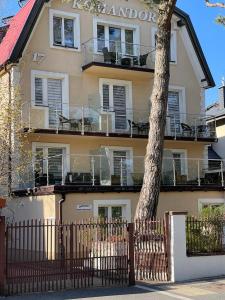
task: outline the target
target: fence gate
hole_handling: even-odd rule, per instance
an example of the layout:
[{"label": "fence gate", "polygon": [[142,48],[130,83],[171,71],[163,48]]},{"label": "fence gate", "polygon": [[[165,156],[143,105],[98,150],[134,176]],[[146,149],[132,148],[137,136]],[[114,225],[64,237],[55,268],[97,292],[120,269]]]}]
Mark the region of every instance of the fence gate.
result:
[{"label": "fence gate", "polygon": [[135,222],[135,241],[134,245],[135,267],[135,276],[137,280],[165,281],[170,281],[169,252],[169,219],[166,215],[165,219],[155,219],[144,221],[140,220]]},{"label": "fence gate", "polygon": [[132,263],[129,267],[129,250],[132,256],[132,249],[129,249],[129,235],[132,238],[133,223],[128,225],[126,222],[100,222],[88,220],[88,222],[65,224],[61,224],[55,221],[30,221],[17,223],[6,226],[5,245],[6,243],[6,264],[5,291],[7,295],[59,290],[75,288],[79,288],[120,285],[127,285],[132,278]]}]

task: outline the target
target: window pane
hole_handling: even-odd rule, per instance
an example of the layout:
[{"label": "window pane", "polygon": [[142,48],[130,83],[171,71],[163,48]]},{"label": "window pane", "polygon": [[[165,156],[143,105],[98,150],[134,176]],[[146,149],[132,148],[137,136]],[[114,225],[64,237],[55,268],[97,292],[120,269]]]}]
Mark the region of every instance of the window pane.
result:
[{"label": "window pane", "polygon": [[52,184],[61,183],[62,181],[62,173],[63,155],[63,149],[61,148],[49,148],[48,151],[48,165],[49,183]]},{"label": "window pane", "polygon": [[169,91],[168,96],[168,111],[170,118],[170,127],[171,133],[174,133],[176,128],[176,133],[180,133],[181,128],[180,123],[181,125],[180,112],[180,101],[179,92],[171,91]]},{"label": "window pane", "polygon": [[109,41],[110,51],[121,53],[121,29],[119,28],[109,27]]},{"label": "window pane", "polygon": [[120,206],[116,207],[112,207],[112,218],[115,219],[122,219],[122,207]]},{"label": "window pane", "polygon": [[64,32],[65,46],[70,47],[74,47],[74,20],[70,19],[64,19]]},{"label": "window pane", "polygon": [[47,94],[48,99],[49,113],[49,126],[55,128],[58,124],[58,117],[61,113],[62,115],[62,80],[60,79],[49,79],[51,78],[47,79],[47,90],[48,96]]},{"label": "window pane", "polygon": [[102,219],[104,219],[108,218],[108,207],[98,207],[98,217]]},{"label": "window pane", "polygon": [[114,183],[118,185],[119,184],[123,183],[123,185],[127,185],[127,156],[127,152],[125,151],[113,151],[113,159],[114,177]]},{"label": "window pane", "polygon": [[43,148],[36,148],[35,159],[35,178],[38,178],[36,177],[42,175],[44,171],[43,170]]},{"label": "window pane", "polygon": [[35,105],[43,105],[43,79],[41,78],[37,78],[36,76],[35,81]]},{"label": "window pane", "polygon": [[105,46],[105,27],[102,25],[97,25],[97,48],[98,46],[97,50],[99,51],[103,51],[102,50]]},{"label": "window pane", "polygon": [[110,105],[109,100],[109,85],[105,84],[103,84],[103,108],[104,110],[108,110]]},{"label": "window pane", "polygon": [[182,174],[181,159],[181,154],[179,153],[173,153],[173,155],[175,166],[176,175],[180,175],[179,176]]},{"label": "window pane", "polygon": [[62,45],[62,18],[58,17],[53,17],[53,27],[54,43],[56,45]]},{"label": "window pane", "polygon": [[133,35],[133,30],[125,30],[125,38],[126,48],[125,46],[126,50],[126,54],[132,55],[134,54]]}]

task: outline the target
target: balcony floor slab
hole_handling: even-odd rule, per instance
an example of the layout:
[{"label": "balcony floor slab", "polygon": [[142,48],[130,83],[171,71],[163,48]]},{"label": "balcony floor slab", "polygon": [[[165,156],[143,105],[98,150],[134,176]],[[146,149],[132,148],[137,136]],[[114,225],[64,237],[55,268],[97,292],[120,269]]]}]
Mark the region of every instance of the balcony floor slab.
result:
[{"label": "balcony floor slab", "polygon": [[[131,192],[135,193],[139,193],[141,189],[141,186],[85,186],[63,185],[53,185],[51,186],[45,186],[37,188],[35,192],[31,190],[31,195],[48,195],[57,194],[78,193],[131,193]],[[218,185],[207,185],[209,186],[204,185],[200,186],[182,185],[175,186],[161,186],[161,192],[189,192],[206,191],[204,192],[211,191],[224,191],[225,187]],[[15,190],[14,195],[18,197],[28,196],[28,191],[23,189],[19,190]]]},{"label": "balcony floor slab", "polygon": [[[24,132],[27,133],[47,134],[68,135],[79,136],[91,136],[106,137],[108,138],[113,137],[124,138],[143,139],[147,139],[149,135],[141,134],[143,135],[137,134],[133,134],[132,137],[130,133],[111,133],[107,134],[103,132],[86,132],[82,135],[81,132],[77,131],[67,130],[44,129],[35,129],[29,130],[29,128],[24,128]],[[211,137],[199,137],[196,139],[195,137],[177,136],[176,138],[173,136],[165,136],[165,140],[189,141],[208,142],[217,142],[217,138]]]}]

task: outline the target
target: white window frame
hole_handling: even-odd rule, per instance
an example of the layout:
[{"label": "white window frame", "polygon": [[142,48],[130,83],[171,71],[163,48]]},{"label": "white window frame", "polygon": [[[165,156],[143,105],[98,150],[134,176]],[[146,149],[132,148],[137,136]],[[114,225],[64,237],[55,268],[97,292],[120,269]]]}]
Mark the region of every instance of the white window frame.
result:
[{"label": "white window frame", "polygon": [[198,211],[201,212],[203,207],[203,205],[225,205],[225,199],[223,198],[199,198],[198,201]]},{"label": "white window frame", "polygon": [[[112,130],[115,131],[115,115],[114,113],[109,111],[109,112],[104,111],[103,106],[103,85],[106,84],[110,86],[109,91],[109,108],[113,108],[113,90],[112,86],[114,85],[118,85],[125,86],[126,88],[126,107],[127,113],[126,111],[127,117],[131,120],[133,120],[133,111],[132,109],[133,105],[132,86],[132,81],[119,80],[113,79],[104,78],[100,78],[99,81],[99,91],[101,103],[101,114],[110,114],[112,117]],[[127,121],[127,131],[129,130],[128,123]],[[100,127],[101,129],[101,125],[100,123]]]},{"label": "white window frame", "polygon": [[48,155],[47,149],[50,148],[64,148],[65,150],[65,154],[66,160],[65,158],[66,163],[66,167],[64,164],[64,178],[65,178],[67,174],[70,170],[70,146],[69,144],[55,143],[48,143],[36,142],[32,142],[32,154],[33,164],[35,163],[35,159],[36,151],[37,148],[43,148],[43,158],[46,158]]},{"label": "white window frame", "polygon": [[[50,9],[49,12],[49,33],[50,47],[56,49],[62,49],[71,51],[75,51],[77,52],[81,51],[80,34],[80,14],[76,13],[67,12],[58,10]],[[64,18],[73,19],[74,21],[74,48],[65,47],[64,45],[54,45],[53,18],[54,16]],[[64,22],[62,22],[62,36],[64,36]]]},{"label": "white window frame", "polygon": [[[69,117],[69,78],[68,74],[64,73],[59,73],[51,72],[36,70],[31,70],[31,105],[32,109],[40,109],[44,110],[45,118],[45,128],[49,128],[49,111],[48,104],[47,85],[47,79],[58,79],[62,80],[62,113],[65,117]],[[36,77],[41,78],[46,80],[43,80],[43,106],[39,105],[35,105],[35,79]]]},{"label": "white window frame", "polygon": [[[98,208],[101,207],[109,207],[122,206],[122,210],[123,218],[125,218],[129,223],[131,220],[131,201],[127,199],[116,199],[112,200],[93,200],[93,214],[95,218],[98,218]],[[110,216],[109,217],[110,219]]]},{"label": "white window frame", "polygon": [[[109,27],[113,26],[121,29],[121,33],[122,51],[123,54],[126,55],[125,46],[125,31],[126,29],[135,31],[134,32],[133,39],[133,44],[136,45],[140,45],[140,27],[137,25],[126,23],[117,22],[109,20],[105,20],[100,18],[93,17],[93,28],[94,48],[94,53],[103,55],[104,54],[98,51],[97,42],[97,25],[101,25],[105,26],[105,46],[109,48]],[[134,55],[138,55],[140,53],[137,53],[138,47],[134,47]]]},{"label": "white window frame", "polygon": [[[171,30],[171,44],[170,49],[171,47],[170,60],[171,58],[170,64],[176,65],[177,63],[177,32],[175,30]],[[151,37],[152,47],[155,48],[155,36],[157,31],[157,27],[153,26],[151,32]]]},{"label": "white window frame", "polygon": [[[126,152],[128,157],[125,158],[130,160],[130,164],[128,172],[133,173],[133,149],[132,147],[128,147],[110,146],[101,146],[101,148],[104,148],[106,152],[106,156],[108,157],[110,169],[110,174],[113,175],[114,168],[113,161],[113,151],[124,151]],[[131,184],[132,182],[132,178],[129,178],[129,175],[127,179],[128,180],[128,184]]]}]

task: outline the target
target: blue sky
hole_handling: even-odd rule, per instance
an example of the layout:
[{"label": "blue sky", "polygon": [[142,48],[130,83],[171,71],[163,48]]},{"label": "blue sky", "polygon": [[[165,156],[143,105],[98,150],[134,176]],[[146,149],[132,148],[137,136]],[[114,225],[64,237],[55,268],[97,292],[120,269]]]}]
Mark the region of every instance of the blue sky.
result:
[{"label": "blue sky", "polygon": [[[220,86],[222,77],[225,76],[225,27],[216,24],[215,19],[218,14],[225,14],[225,9],[211,8],[207,8],[204,4],[204,0],[178,0],[177,6],[182,9],[190,15],[204,52],[212,73],[217,86],[216,88],[207,91],[206,95],[207,105],[217,100],[217,88]],[[19,8],[16,0],[0,0],[0,18],[5,16],[14,15]]]}]

